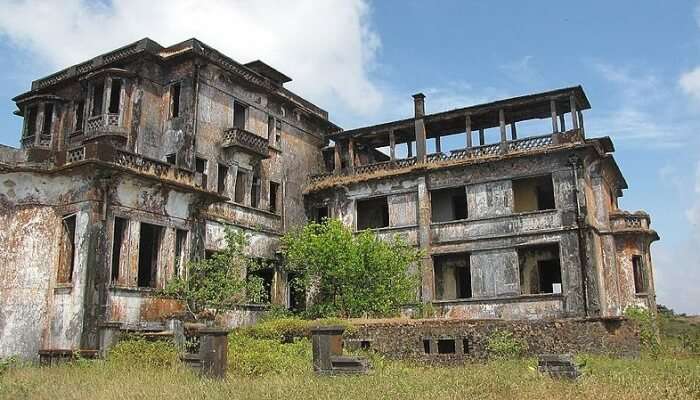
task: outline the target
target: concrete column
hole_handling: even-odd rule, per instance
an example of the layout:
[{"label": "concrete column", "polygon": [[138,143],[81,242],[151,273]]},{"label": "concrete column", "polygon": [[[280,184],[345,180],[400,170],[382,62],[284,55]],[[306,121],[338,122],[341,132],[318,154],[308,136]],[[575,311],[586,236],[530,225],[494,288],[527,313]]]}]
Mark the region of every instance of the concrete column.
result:
[{"label": "concrete column", "polygon": [[565,117],[563,113],[559,115],[560,128],[560,132],[566,132],[566,128]]},{"label": "concrete column", "polygon": [[112,347],[117,344],[120,338],[120,332],[121,322],[104,322],[99,324],[99,339],[98,337],[99,345],[99,356],[104,359],[108,354]]},{"label": "concrete column", "polygon": [[572,125],[572,129],[578,129],[579,127],[577,115],[576,102],[575,96],[573,94],[569,96],[570,104],[570,109]]},{"label": "concrete column", "polygon": [[407,157],[409,158],[413,157],[413,150],[412,143],[410,140],[406,142],[407,146]]},{"label": "concrete column", "polygon": [[483,146],[485,143],[485,138],[484,129],[479,129],[479,142],[480,146]]},{"label": "concrete column", "polygon": [[472,146],[472,138],[471,123],[471,119],[469,115],[466,115],[465,119],[465,123],[466,143],[467,148],[471,148]]},{"label": "concrete column", "polygon": [[506,126],[505,117],[505,113],[503,109],[499,109],[499,117],[500,133],[501,137],[500,140],[501,152],[505,153],[508,149],[507,146]]},{"label": "concrete column", "polygon": [[418,202],[419,208],[418,223],[419,227],[418,232],[419,245],[425,254],[421,262],[421,271],[422,281],[421,300],[425,302],[434,300],[434,282],[433,263],[430,254],[430,236],[431,208],[429,192],[427,186],[425,177],[420,177],[418,181]]},{"label": "concrete column", "polygon": [[583,118],[583,114],[581,110],[577,110],[578,120],[580,127],[581,136],[585,138],[585,131]]},{"label": "concrete column", "polygon": [[336,174],[340,174],[342,165],[340,140],[336,140],[335,142],[334,151],[334,173]]},{"label": "concrete column", "polygon": [[227,367],[227,358],[228,342],[227,337],[229,330],[218,328],[204,328],[199,330],[199,335],[200,345],[199,354],[201,362],[201,374],[206,377],[213,378],[225,378]]},{"label": "concrete column", "polygon": [[350,138],[348,141],[349,166],[350,171],[354,173],[355,165],[355,146],[354,139]]},{"label": "concrete column", "polygon": [[395,134],[393,130],[392,129],[389,133],[389,137],[390,155],[390,159],[392,162],[396,160],[395,153],[395,148],[396,144],[395,139]]},{"label": "concrete column", "polygon": [[435,139],[436,147],[435,149],[436,153],[440,153],[441,151],[441,140],[440,136],[437,136]]},{"label": "concrete column", "polygon": [[556,133],[559,131],[558,126],[557,120],[556,101],[554,100],[550,100],[550,108],[552,124],[552,133]]},{"label": "concrete column", "polygon": [[424,117],[425,113],[424,104],[425,95],[421,93],[413,95],[414,101],[414,107],[416,150],[417,162],[420,163],[425,162],[426,158],[426,131]]},{"label": "concrete column", "polygon": [[510,124],[511,130],[511,140],[516,140],[517,138],[516,124],[517,123],[513,122]]}]

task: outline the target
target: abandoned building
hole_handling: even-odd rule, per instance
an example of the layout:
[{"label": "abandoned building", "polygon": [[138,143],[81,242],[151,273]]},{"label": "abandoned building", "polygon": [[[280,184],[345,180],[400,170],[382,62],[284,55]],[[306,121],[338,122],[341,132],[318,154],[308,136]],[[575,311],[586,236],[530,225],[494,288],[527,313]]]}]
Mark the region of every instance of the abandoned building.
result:
[{"label": "abandoned building", "polygon": [[[213,253],[222,248],[225,225],[250,234],[250,255],[266,260],[270,268],[262,273],[272,303],[294,308],[302,306],[305,294],[293,292],[278,252],[279,239],[289,228],[328,217],[339,218],[355,230],[372,229],[383,238],[398,234],[425,253],[417,267],[423,282],[415,300],[432,303],[440,316],[465,319],[531,319],[620,316],[628,305],[655,306],[650,244],[658,238],[646,213],[618,210],[617,200],[628,186],[613,157],[614,147],[609,137],[586,138],[582,113],[591,107],[581,86],[513,98],[426,115],[424,95],[414,95],[414,115],[406,119],[345,131],[329,121],[328,113],[283,87],[292,79],[261,61],[240,64],[194,38],[166,48],[146,38],[32,82],[31,90],[14,98],[23,123],[20,148],[0,147],[0,356],[34,357],[41,351],[101,349],[104,329],[156,329],[164,317],[183,310],[181,302],[153,296],[172,276],[186,276],[185,261]],[[228,325],[244,324],[260,307],[250,304],[229,315]],[[536,123],[538,136],[524,134]]]}]

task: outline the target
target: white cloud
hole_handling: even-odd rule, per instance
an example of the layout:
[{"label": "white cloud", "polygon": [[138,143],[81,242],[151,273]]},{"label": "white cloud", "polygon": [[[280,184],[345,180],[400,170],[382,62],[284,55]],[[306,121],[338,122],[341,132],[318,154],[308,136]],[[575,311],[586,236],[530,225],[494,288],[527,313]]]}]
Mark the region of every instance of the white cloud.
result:
[{"label": "white cloud", "polygon": [[381,107],[383,96],[369,77],[380,42],[369,23],[369,8],[364,0],[334,0],[322,1],[302,0],[293,2],[253,0],[247,1],[209,0],[205,2],[193,0],[116,0],[106,3],[77,0],[47,1],[37,0],[12,0],[3,3],[3,10],[0,14],[0,32],[16,44],[27,48],[57,70],[145,37],[150,37],[166,47],[194,36],[242,63],[260,58],[294,78],[289,87],[323,107],[337,106],[353,114],[366,115]]},{"label": "white cloud", "polygon": [[681,75],[679,83],[684,92],[688,95],[700,100],[700,67],[696,67],[696,68],[692,70]]}]

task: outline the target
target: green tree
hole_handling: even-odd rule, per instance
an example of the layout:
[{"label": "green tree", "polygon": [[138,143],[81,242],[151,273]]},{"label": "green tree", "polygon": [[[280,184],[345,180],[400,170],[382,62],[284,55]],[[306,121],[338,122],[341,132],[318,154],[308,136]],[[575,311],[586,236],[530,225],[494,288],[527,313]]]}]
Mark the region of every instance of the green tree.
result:
[{"label": "green tree", "polygon": [[312,305],[306,308],[310,316],[331,316],[358,317],[366,313],[373,316],[389,315],[396,312],[401,305],[414,300],[419,280],[417,274],[410,267],[419,261],[421,252],[410,246],[397,236],[388,241],[378,238],[374,232],[368,230],[355,234],[338,219],[329,219],[321,223],[310,223],[300,229],[289,232],[282,238],[283,248],[287,264],[287,269],[298,274],[298,281],[292,283],[300,286],[314,294]]},{"label": "green tree", "polygon": [[225,235],[226,247],[208,258],[191,261],[187,264],[187,276],[177,277],[170,281],[160,293],[164,297],[176,298],[184,301],[190,314],[196,319],[205,314],[213,314],[237,304],[246,303],[262,303],[268,301],[262,278],[251,274],[263,267],[258,261],[244,254],[249,242],[248,237],[242,232],[226,228]]}]

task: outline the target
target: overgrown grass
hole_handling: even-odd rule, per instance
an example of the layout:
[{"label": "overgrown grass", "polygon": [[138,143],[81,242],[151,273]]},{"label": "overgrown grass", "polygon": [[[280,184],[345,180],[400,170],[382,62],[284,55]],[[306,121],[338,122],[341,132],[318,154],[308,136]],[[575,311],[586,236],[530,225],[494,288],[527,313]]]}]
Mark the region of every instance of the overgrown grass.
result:
[{"label": "overgrown grass", "polygon": [[[496,360],[485,363],[470,363],[457,367],[428,367],[411,363],[389,361],[368,353],[375,368],[369,375],[328,377],[314,375],[311,366],[311,344],[305,336],[312,325],[340,323],[336,320],[304,321],[292,317],[266,321],[254,327],[238,330],[229,336],[229,374],[223,381],[202,380],[176,359],[175,347],[167,343],[151,343],[137,338],[119,344],[106,360],[92,361],[82,360],[56,367],[41,367],[12,362],[0,363],[0,399],[142,399],[146,398],[191,399],[335,399],[344,398],[365,399],[388,398],[415,399],[546,399],[550,398],[583,399],[700,399],[700,358],[685,351],[680,358],[674,353],[660,353],[656,358],[646,357],[636,360],[584,355],[578,359],[585,364],[582,377],[577,382],[557,381],[536,372],[534,359]],[[696,333],[697,326],[684,325],[676,320],[673,329],[664,326],[661,322],[662,332],[676,329],[672,334],[666,334],[662,343]],[[513,345],[510,340],[501,340],[510,356]],[[282,338],[291,338],[289,343],[281,343]]]}]

